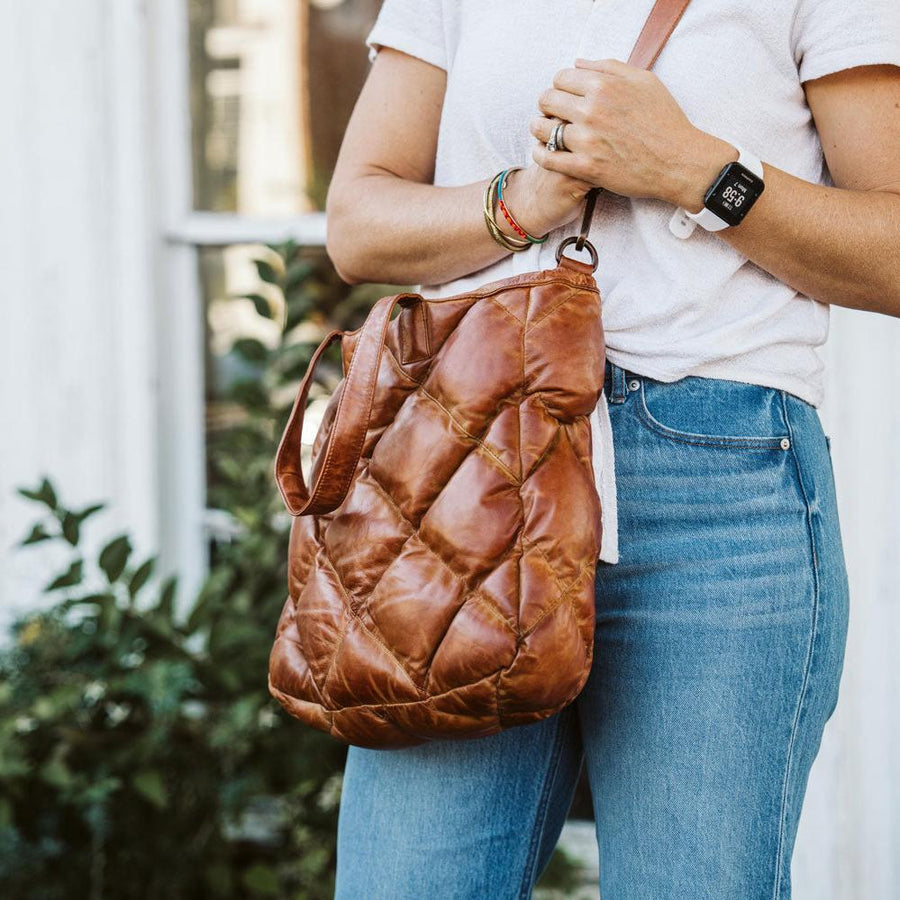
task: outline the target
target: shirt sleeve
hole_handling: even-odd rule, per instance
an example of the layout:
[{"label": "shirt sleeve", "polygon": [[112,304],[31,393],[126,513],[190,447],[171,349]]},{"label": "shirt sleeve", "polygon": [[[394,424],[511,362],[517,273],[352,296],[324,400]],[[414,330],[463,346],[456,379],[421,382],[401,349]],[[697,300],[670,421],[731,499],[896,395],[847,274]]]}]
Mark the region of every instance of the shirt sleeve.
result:
[{"label": "shirt sleeve", "polygon": [[792,39],[795,59],[801,82],[855,66],[886,63],[900,66],[900,0],[799,0]]},{"label": "shirt sleeve", "polygon": [[379,49],[383,46],[393,47],[446,70],[449,66],[441,0],[384,0],[375,22],[365,39],[369,60],[373,63]]}]

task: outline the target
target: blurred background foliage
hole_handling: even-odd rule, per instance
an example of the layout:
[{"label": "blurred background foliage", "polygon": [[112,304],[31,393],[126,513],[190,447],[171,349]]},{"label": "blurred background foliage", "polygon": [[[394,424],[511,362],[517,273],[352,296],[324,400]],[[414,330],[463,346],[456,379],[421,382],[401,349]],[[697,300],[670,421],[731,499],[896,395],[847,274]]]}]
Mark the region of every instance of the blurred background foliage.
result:
[{"label": "blurred background foliage", "polygon": [[282,592],[277,590],[276,546],[283,541],[273,525],[263,527],[272,543],[261,560],[255,585],[240,583],[247,571],[237,563],[265,543],[265,536],[250,532],[233,540],[230,561],[215,567],[204,591],[185,619],[176,614],[176,581],[152,582],[153,559],[136,559],[127,535],[113,536],[95,559],[80,553],[79,526],[101,509],[67,510],[47,480],[37,490],[24,492],[47,511],[25,542],[63,541],[71,545],[72,563],[46,586],[61,598],[54,606],[16,622],[13,642],[0,657],[0,880],[6,898],[62,898],[327,897],[343,747],[278,713],[265,688],[266,656]]}]

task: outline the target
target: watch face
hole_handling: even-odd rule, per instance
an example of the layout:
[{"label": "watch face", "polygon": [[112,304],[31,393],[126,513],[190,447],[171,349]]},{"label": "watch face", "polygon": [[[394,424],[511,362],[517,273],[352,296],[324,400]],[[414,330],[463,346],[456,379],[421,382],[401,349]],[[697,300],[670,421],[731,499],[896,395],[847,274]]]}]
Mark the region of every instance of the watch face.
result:
[{"label": "watch face", "polygon": [[763,181],[747,168],[735,161],[727,165],[707,192],[704,205],[731,226],[739,224],[762,192],[764,187]]}]

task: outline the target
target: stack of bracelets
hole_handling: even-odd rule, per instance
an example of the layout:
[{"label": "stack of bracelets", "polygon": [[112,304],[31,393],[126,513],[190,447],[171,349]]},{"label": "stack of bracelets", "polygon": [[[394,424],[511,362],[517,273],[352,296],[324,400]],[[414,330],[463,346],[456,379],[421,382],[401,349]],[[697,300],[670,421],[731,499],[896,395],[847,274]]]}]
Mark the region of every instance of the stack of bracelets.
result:
[{"label": "stack of bracelets", "polygon": [[[520,166],[514,166],[503,170],[495,175],[485,190],[483,203],[485,220],[489,231],[495,240],[506,249],[515,252],[519,252],[527,249],[533,244],[540,244],[546,241],[549,233],[539,239],[527,233],[515,220],[503,200],[502,189],[509,173],[524,168]],[[494,216],[494,204],[495,198],[508,223],[520,237],[515,238],[506,234],[500,229]]]}]

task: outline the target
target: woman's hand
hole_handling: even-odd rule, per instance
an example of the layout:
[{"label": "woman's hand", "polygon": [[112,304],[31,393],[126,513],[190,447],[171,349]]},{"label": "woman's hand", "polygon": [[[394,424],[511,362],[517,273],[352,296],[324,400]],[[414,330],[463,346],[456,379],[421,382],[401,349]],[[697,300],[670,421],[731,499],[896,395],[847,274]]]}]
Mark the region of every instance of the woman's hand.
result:
[{"label": "woman's hand", "polygon": [[[552,85],[539,96],[538,107],[544,115],[533,118],[529,129],[539,142],[532,151],[533,160],[541,167],[626,196],[661,199],[697,212],[702,208],[704,192],[727,161],[737,159],[737,151],[731,144],[695,127],[654,72],[613,59],[595,60],[576,59],[575,67],[558,70]],[[545,146],[557,119],[567,122],[564,133],[566,151],[548,151]]]}]

